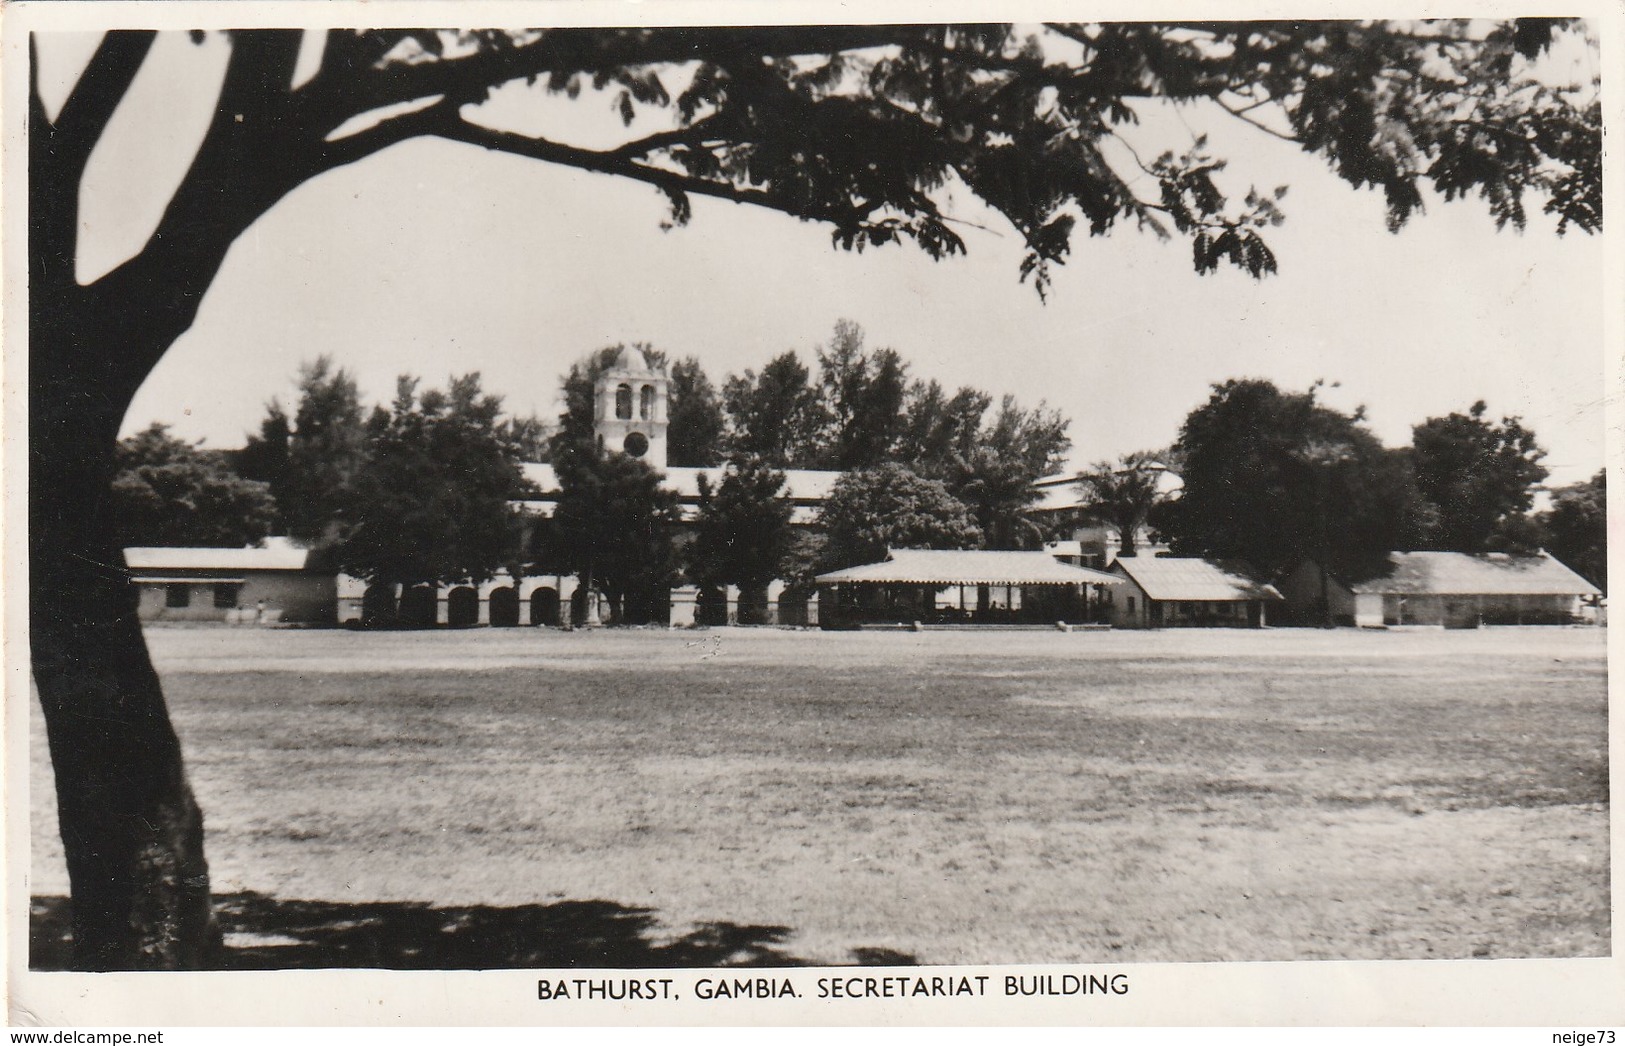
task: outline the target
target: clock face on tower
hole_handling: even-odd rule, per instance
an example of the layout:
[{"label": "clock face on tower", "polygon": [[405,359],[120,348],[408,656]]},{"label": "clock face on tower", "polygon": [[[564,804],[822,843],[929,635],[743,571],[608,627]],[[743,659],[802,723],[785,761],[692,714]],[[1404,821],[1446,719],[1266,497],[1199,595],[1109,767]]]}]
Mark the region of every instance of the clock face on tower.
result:
[{"label": "clock face on tower", "polygon": [[643,433],[634,431],[628,434],[623,443],[623,449],[628,455],[641,458],[649,450],[649,439]]}]

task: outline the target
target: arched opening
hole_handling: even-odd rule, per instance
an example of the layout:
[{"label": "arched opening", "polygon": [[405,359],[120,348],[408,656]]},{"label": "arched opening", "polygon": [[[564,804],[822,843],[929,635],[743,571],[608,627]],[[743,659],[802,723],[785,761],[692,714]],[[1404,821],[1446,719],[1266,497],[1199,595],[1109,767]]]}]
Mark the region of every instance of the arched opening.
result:
[{"label": "arched opening", "polygon": [[413,627],[427,627],[435,625],[437,616],[437,592],[433,587],[422,585],[410,587],[402,594],[399,605],[399,620],[401,624]]},{"label": "arched opening", "polygon": [[533,591],[530,597],[530,625],[535,626],[559,626],[559,595],[555,587],[545,586]]},{"label": "arched opening", "polygon": [[622,420],[630,420],[632,416],[632,391],[629,385],[622,383],[617,386],[615,397],[615,406],[616,418]]},{"label": "arched opening", "polygon": [[489,610],[490,624],[494,627],[515,627],[519,625],[520,613],[518,592],[513,586],[493,589],[489,595]]},{"label": "arched opening", "polygon": [[448,596],[447,623],[452,627],[467,627],[477,624],[479,613],[479,598],[476,590],[468,586],[461,586],[451,590]]},{"label": "arched opening", "polygon": [[620,611],[612,623],[630,625],[669,624],[671,592],[669,586],[641,584],[631,585],[622,595]]},{"label": "arched opening", "polygon": [[655,395],[654,388],[650,385],[642,385],[640,392],[639,416],[643,420],[653,419]]},{"label": "arched opening", "polygon": [[782,625],[805,626],[808,621],[809,592],[787,589],[779,597],[777,602],[778,612],[778,623]]},{"label": "arched opening", "polygon": [[367,587],[363,594],[361,610],[361,621],[363,625],[370,626],[389,625],[395,622],[397,612],[395,592],[395,585],[377,583]]},{"label": "arched opening", "polygon": [[761,625],[769,623],[769,602],[766,585],[750,585],[741,587],[738,600],[737,619],[740,625]]},{"label": "arched opening", "polygon": [[695,623],[704,626],[722,626],[728,623],[727,599],[725,590],[708,586],[701,588],[697,595],[695,617]]},{"label": "arched opening", "polygon": [[570,619],[572,624],[576,626],[584,626],[587,622],[588,602],[587,598],[588,590],[585,585],[578,585],[570,598]]}]

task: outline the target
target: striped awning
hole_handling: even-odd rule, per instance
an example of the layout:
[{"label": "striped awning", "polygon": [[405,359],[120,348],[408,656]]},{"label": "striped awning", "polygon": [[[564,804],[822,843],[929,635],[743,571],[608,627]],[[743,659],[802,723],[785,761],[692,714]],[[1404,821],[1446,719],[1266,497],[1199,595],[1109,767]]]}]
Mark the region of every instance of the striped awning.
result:
[{"label": "striped awning", "polygon": [[1061,562],[1048,552],[895,549],[889,551],[886,560],[822,574],[815,578],[818,584],[883,584],[1027,586],[1101,584],[1122,584],[1123,579],[1114,575]]}]

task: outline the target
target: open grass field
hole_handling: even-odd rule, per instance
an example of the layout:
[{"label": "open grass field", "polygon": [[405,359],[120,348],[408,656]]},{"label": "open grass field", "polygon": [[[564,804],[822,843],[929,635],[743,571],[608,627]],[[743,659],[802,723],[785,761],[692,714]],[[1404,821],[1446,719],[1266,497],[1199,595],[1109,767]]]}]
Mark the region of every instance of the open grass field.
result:
[{"label": "open grass field", "polygon": [[[773,630],[369,633],[198,628],[149,630],[202,807],[230,962],[240,966],[671,965],[737,963],[977,963],[1595,956],[1610,950],[1605,632],[1581,629],[1087,633],[822,633]],[[65,884],[43,737],[36,714],[32,784],[36,966],[56,962]]]}]

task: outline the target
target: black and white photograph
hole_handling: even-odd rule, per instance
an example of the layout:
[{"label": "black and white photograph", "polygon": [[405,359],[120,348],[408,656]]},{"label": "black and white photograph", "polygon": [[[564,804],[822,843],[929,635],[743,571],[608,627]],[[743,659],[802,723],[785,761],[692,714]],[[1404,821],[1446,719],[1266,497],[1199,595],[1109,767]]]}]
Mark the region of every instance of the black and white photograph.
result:
[{"label": "black and white photograph", "polygon": [[[1620,435],[1621,261],[1604,231],[1604,136],[1622,11],[1396,19],[1186,8],[1196,21],[1047,21],[1085,6],[640,5],[14,4],[4,30],[7,924],[11,1024],[151,1024],[944,1023],[1625,1023],[1611,850],[1608,575],[1610,441]],[[333,998],[282,993],[287,971],[322,971]]]}]

